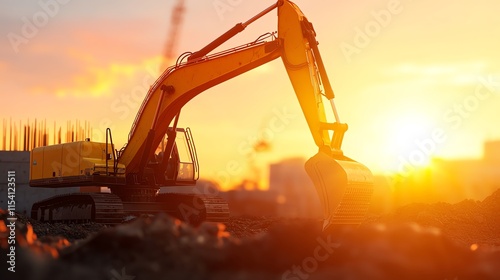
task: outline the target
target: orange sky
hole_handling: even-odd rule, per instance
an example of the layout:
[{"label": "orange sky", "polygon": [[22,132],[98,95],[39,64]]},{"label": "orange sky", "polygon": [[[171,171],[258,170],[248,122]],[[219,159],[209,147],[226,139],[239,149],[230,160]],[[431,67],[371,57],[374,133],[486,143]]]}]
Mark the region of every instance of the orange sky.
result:
[{"label": "orange sky", "polygon": [[[341,120],[349,124],[343,147],[345,154],[365,164],[376,173],[398,170],[404,161],[420,162],[419,154],[447,157],[480,157],[483,141],[500,138],[498,109],[500,104],[500,53],[498,3],[492,0],[464,1],[303,1],[295,1],[314,25],[327,70],[332,81]],[[125,142],[134,117],[150,84],[156,79],[160,57],[166,44],[171,10],[175,1],[149,1],[142,3],[127,0],[89,1],[46,0],[25,2],[0,0],[0,30],[2,43],[0,47],[0,94],[2,99],[0,117],[21,120],[37,118],[63,122],[76,119],[91,121],[95,131],[94,140],[102,140],[105,127],[112,126],[115,143],[120,146]],[[197,145],[203,178],[218,179],[226,187],[236,183],[249,172],[247,155],[244,151],[259,138],[279,112],[294,115],[284,123],[284,129],[267,135],[273,149],[255,156],[256,164],[262,165],[292,156],[310,157],[317,152],[280,59],[207,91],[196,98],[183,109],[180,125],[191,127]],[[246,20],[273,3],[273,1],[187,1],[186,13],[177,48],[177,53],[197,50],[237,23]],[[222,47],[227,48],[252,41],[263,33],[276,30],[276,19],[273,13],[259,21]],[[242,167],[238,172],[228,176],[227,165],[236,162]]]}]

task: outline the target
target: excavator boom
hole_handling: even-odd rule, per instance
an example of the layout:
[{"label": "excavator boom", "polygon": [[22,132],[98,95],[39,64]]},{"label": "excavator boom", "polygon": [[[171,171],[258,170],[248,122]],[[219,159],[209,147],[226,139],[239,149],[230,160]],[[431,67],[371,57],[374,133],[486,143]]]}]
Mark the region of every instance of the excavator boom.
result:
[{"label": "excavator boom", "polygon": [[[119,163],[126,165],[128,173],[138,173],[141,169],[141,159],[144,153],[150,158],[162,139],[174,117],[178,115],[182,107],[190,100],[202,92],[212,87],[236,76],[280,57],[280,49],[279,40],[274,40],[270,42],[257,42],[221,53],[206,57],[204,59],[177,66],[167,69],[151,88],[137,115],[130,133],[128,143],[121,153]],[[154,131],[154,135],[149,146],[146,139],[150,130]]]}]

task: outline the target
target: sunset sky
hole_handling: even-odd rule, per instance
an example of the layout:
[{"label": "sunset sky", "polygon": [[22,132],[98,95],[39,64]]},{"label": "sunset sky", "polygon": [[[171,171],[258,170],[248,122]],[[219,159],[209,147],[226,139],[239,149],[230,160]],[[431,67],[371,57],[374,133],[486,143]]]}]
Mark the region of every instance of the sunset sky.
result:
[{"label": "sunset sky", "polygon": [[[342,146],[345,154],[365,164],[375,173],[397,171],[405,162],[426,163],[430,156],[450,158],[481,157],[483,141],[500,139],[500,20],[497,1],[489,0],[465,1],[409,1],[314,1],[295,1],[315,27],[320,50],[333,86],[341,120],[350,125]],[[68,120],[89,120],[94,128],[93,140],[102,141],[106,126],[112,126],[115,143],[120,147],[125,143],[132,123],[149,86],[158,77],[162,54],[165,49],[174,0],[150,1],[110,0],[106,1],[52,0],[28,1],[0,0],[0,97],[0,118],[54,120],[63,125]],[[193,131],[200,161],[202,177],[217,180],[225,187],[230,187],[246,176],[251,178],[248,156],[241,147],[251,146],[264,134],[272,149],[254,155],[255,164],[261,166],[290,157],[311,157],[317,151],[281,60],[276,60],[270,63],[202,93],[183,109],[179,126],[189,126]],[[270,5],[273,1],[186,0],[186,9],[175,52],[196,51],[239,22],[245,21]],[[225,49],[255,40],[261,34],[276,30],[276,13],[272,12],[218,49]],[[283,130],[269,132],[270,122],[287,114]],[[238,172],[227,177],[227,165],[236,162],[241,166]]]}]

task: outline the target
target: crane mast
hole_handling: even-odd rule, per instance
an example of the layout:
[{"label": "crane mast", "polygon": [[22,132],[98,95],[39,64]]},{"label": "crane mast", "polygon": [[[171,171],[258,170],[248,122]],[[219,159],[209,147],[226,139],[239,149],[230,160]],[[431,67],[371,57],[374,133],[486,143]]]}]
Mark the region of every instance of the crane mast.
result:
[{"label": "crane mast", "polygon": [[167,37],[167,41],[164,52],[162,66],[161,70],[163,71],[165,69],[171,64],[175,57],[176,49],[178,42],[180,31],[183,23],[185,11],[185,0],[178,0],[171,13],[170,27],[168,33]]}]

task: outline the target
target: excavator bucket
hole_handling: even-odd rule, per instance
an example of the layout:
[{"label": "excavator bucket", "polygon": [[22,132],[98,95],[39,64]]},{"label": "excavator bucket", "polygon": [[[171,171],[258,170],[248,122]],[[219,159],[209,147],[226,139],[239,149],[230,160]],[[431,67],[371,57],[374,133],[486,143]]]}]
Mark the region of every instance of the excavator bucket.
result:
[{"label": "excavator bucket", "polygon": [[323,232],[331,232],[346,226],[358,226],[364,219],[369,207],[373,191],[373,176],[370,170],[363,165],[351,159],[344,156],[332,156],[320,151],[306,162],[305,167],[306,171],[312,180],[314,184],[323,208],[324,219]]}]

